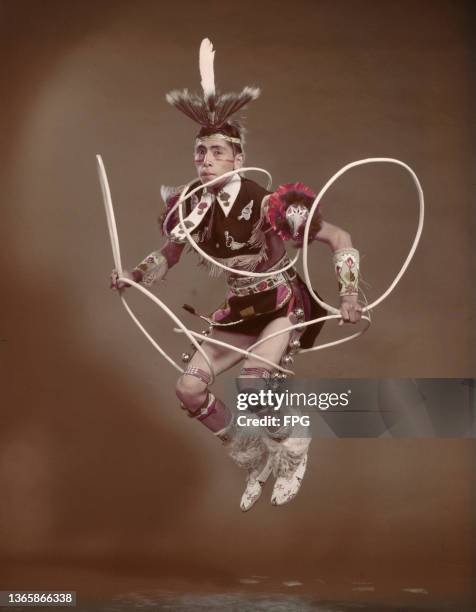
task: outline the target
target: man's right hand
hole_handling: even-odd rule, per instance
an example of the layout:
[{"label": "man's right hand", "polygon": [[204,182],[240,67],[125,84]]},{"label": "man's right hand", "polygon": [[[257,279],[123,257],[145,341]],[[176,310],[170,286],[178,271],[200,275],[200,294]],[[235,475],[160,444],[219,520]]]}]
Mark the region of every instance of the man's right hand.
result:
[{"label": "man's right hand", "polygon": [[[110,288],[114,290],[122,290],[131,286],[128,283],[122,280],[119,280],[119,275],[117,270],[113,269],[110,276]],[[132,273],[124,269],[120,277],[129,279],[134,280]]]}]

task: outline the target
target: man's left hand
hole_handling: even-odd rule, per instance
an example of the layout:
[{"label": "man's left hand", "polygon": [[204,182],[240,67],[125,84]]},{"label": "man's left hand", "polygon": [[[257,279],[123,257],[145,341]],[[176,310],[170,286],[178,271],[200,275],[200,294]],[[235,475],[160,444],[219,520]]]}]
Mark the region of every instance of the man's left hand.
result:
[{"label": "man's left hand", "polygon": [[358,296],[354,295],[350,295],[346,296],[341,297],[340,311],[342,318],[339,322],[339,325],[343,325],[344,322],[356,323],[361,320],[362,312],[362,306],[358,302]]}]

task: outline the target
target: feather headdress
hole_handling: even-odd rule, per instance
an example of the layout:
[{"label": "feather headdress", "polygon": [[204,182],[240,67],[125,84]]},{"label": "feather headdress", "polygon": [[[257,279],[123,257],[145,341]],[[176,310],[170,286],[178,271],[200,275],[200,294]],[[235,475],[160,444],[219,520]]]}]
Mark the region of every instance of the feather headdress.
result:
[{"label": "feather headdress", "polygon": [[171,91],[166,96],[167,102],[175,107],[204,128],[220,130],[225,124],[229,123],[229,118],[251,101],[255,100],[260,94],[260,88],[247,86],[239,93],[230,93],[220,94],[216,92],[214,73],[214,50],[211,41],[206,38],[201,41],[199,56],[199,66],[203,96],[189,92],[188,89]]}]

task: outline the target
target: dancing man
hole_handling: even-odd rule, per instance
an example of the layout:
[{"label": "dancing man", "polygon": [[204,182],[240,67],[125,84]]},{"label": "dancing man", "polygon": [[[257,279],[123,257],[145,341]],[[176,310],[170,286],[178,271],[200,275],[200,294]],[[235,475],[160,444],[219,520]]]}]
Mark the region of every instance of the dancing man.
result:
[{"label": "dancing man", "polygon": [[[210,327],[203,334],[245,350],[260,339],[294,324],[322,317],[327,313],[313,299],[303,281],[292,267],[280,272],[290,263],[285,250],[285,241],[292,240],[297,247],[302,246],[304,229],[315,194],[301,183],[283,185],[272,193],[236,172],[211,186],[199,189],[185,201],[184,220],[181,224],[176,204],[184,188],[161,188],[166,207],[161,222],[166,241],[161,249],[151,253],[131,271],[121,275],[147,287],[162,279],[179,260],[188,241],[187,233],[214,261],[236,270],[271,274],[258,277],[226,273],[227,290],[224,303],[206,318]],[[239,435],[232,411],[209,390],[212,377],[224,372],[244,359],[238,352],[205,341],[202,346],[213,367],[213,373],[200,351],[181,355],[187,367],[177,383],[176,393],[183,409],[222,440],[233,460],[248,472],[246,486],[239,505],[243,511],[249,510],[260,497],[264,484],[273,473],[276,478],[271,499],[272,505],[281,505],[292,500],[299,490],[305,472],[310,437],[299,437],[286,427],[268,428],[254,435]],[[186,193],[244,165],[244,133],[242,125],[231,117],[260,94],[259,89],[246,86],[241,93],[219,94],[215,89],[213,66],[214,53],[210,40],[204,39],[200,48],[200,67],[203,95],[199,96],[185,90],[168,93],[167,101],[200,125],[194,146],[194,160],[199,180],[189,185]],[[312,218],[309,239],[326,243],[332,249],[334,268],[338,278],[342,321],[354,323],[360,320],[362,309],[358,301],[359,253],[353,247],[349,233],[325,221],[317,209]],[[272,381],[284,377],[258,357],[288,368],[299,349],[312,347],[323,323],[279,334],[260,344],[244,362],[238,380],[240,390],[264,388]],[[122,290],[128,285],[113,271],[110,286]],[[213,276],[224,271],[209,261],[201,259]],[[270,409],[259,406],[253,410],[260,416]]]}]

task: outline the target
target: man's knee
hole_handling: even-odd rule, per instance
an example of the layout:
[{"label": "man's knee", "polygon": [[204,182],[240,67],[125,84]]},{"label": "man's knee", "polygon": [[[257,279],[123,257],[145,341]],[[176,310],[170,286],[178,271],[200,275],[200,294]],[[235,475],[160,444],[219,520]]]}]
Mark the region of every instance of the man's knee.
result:
[{"label": "man's knee", "polygon": [[200,380],[196,378],[186,375],[182,375],[177,382],[176,389],[176,393],[179,399],[184,402],[193,398],[198,395],[202,395],[207,389],[207,384]]},{"label": "man's knee", "polygon": [[178,379],[176,387],[176,394],[185,409],[192,413],[197,412],[203,404],[208,394],[208,384],[204,381],[194,376],[184,374]]}]

